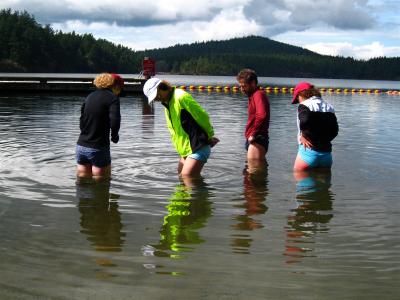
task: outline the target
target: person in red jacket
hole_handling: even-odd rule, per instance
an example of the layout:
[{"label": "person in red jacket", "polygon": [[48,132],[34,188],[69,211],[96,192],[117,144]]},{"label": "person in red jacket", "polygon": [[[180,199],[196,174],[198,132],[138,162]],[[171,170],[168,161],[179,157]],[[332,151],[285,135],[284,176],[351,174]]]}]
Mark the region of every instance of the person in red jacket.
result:
[{"label": "person in red jacket", "polygon": [[269,100],[264,91],[258,87],[258,79],[254,70],[248,69],[243,69],[238,73],[237,78],[241,91],[248,96],[248,118],[245,130],[247,156],[248,162],[256,160],[261,161],[265,161],[265,156],[268,150],[269,140],[270,103],[269,105]]}]

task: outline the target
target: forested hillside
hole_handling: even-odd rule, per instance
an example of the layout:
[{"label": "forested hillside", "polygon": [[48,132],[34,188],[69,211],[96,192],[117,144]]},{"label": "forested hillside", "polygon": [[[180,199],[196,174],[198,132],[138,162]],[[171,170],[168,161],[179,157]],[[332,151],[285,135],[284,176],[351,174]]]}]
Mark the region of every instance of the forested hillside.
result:
[{"label": "forested hillside", "polygon": [[0,72],[52,72],[75,73],[92,73],[106,71],[122,73],[139,73],[141,69],[141,61],[146,55],[157,60],[157,71],[178,74],[221,75],[234,75],[242,68],[247,67],[255,69],[260,76],[339,78],[370,79],[400,80],[400,58],[376,58],[366,61],[349,58],[320,55],[302,48],[274,41],[264,37],[253,36],[222,41],[199,42],[187,45],[176,45],[171,47],[141,51],[136,51],[120,45],[116,45],[103,39],[95,39],[91,34],[79,35],[75,33],[66,33],[55,31],[48,25],[42,26],[35,21],[34,17],[25,12],[16,12],[9,10],[0,10]]},{"label": "forested hillside", "polygon": [[51,27],[39,25],[32,16],[25,12],[13,12],[9,10],[0,10],[0,72],[74,72],[78,73],[95,72],[106,70],[124,73],[131,73],[137,71],[140,65],[137,54],[129,48],[114,44],[102,39],[95,39],[91,34],[79,35],[75,33],[69,33],[55,32]]}]

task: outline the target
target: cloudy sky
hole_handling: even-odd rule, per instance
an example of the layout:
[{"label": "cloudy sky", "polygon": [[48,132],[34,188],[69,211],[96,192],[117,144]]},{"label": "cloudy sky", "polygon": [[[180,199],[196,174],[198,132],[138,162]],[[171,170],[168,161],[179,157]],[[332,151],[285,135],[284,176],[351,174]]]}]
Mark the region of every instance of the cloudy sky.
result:
[{"label": "cloudy sky", "polygon": [[400,0],[188,0],[102,0],[0,0],[0,8],[9,8],[20,11],[25,10],[34,16],[40,24],[50,24],[54,29],[66,32],[91,33],[97,38],[101,38],[139,50],[157,48],[198,41],[219,40],[250,35],[259,35],[290,44],[300,46],[322,54],[349,56],[361,59],[382,56],[400,56]]}]

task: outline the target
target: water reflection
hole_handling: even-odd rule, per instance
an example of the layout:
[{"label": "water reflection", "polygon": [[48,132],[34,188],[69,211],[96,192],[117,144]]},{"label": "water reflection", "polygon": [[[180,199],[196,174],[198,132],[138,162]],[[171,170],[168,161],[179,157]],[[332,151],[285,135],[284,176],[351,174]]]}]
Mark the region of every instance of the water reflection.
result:
[{"label": "water reflection", "polygon": [[313,251],[312,245],[315,243],[313,239],[316,233],[321,232],[325,232],[329,230],[327,225],[333,217],[332,208],[333,195],[330,190],[331,182],[331,171],[309,171],[307,172],[295,172],[294,175],[296,182],[296,202],[297,206],[288,217],[286,232],[287,237],[286,244],[286,248],[284,253],[288,258],[286,263],[295,263],[300,262],[302,258],[309,256],[311,251]]},{"label": "water reflection", "polygon": [[118,195],[110,194],[110,181],[106,180],[99,182],[86,179],[87,180],[80,180],[76,185],[76,195],[79,200],[78,208],[81,215],[80,218],[81,232],[87,236],[87,239],[95,249],[97,251],[121,251],[124,240],[125,234],[121,231],[123,227],[121,220],[121,214],[118,209]]},{"label": "water reflection", "polygon": [[154,108],[153,104],[150,105],[147,98],[143,96],[142,98],[141,96],[142,108],[142,125],[143,137],[145,140],[148,136],[148,135],[152,136],[154,132]]},{"label": "water reflection", "polygon": [[244,202],[233,206],[242,209],[243,213],[236,216],[235,219],[238,222],[232,226],[236,230],[241,231],[241,233],[233,235],[233,239],[231,245],[235,253],[249,254],[249,249],[253,240],[250,235],[243,232],[259,229],[263,227],[262,223],[255,218],[255,216],[263,214],[269,209],[264,203],[268,193],[268,165],[266,161],[249,161],[243,172],[243,190]]},{"label": "water reflection", "polygon": [[203,243],[204,241],[199,234],[199,230],[205,226],[208,218],[211,216],[212,211],[209,199],[209,190],[202,178],[192,179],[194,178],[184,178],[181,183],[177,185],[174,192],[169,200],[169,204],[166,206],[168,213],[164,218],[160,233],[160,240],[158,244],[152,245],[153,251],[152,255],[164,257],[170,257],[175,258],[180,257],[180,253],[190,251],[194,248],[191,245]]}]

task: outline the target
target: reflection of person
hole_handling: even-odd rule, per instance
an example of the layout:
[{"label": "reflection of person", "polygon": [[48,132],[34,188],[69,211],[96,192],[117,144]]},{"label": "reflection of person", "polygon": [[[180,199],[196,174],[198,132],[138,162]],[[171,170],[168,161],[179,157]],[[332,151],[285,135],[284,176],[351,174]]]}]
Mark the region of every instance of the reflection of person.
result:
[{"label": "reflection of person", "polygon": [[237,80],[240,85],[241,91],[249,97],[248,102],[248,118],[245,131],[247,156],[248,160],[264,160],[268,150],[269,140],[270,104],[265,92],[259,89],[258,84],[258,79],[256,74],[253,70],[247,69],[242,69],[237,76]]},{"label": "reflection of person", "polygon": [[298,140],[299,146],[297,155],[294,166],[294,170],[304,170],[317,167],[322,168],[330,168],[332,164],[332,146],[331,141],[338,135],[338,125],[334,109],[332,105],[322,100],[320,92],[311,84],[306,82],[302,82],[295,86],[292,104],[299,103],[297,115],[298,135]]},{"label": "reflection of person", "polygon": [[148,103],[148,101],[146,97],[141,97],[142,111],[142,138],[145,140],[150,140],[153,138],[154,128],[154,107]]},{"label": "reflection of person", "polygon": [[118,209],[118,203],[115,201],[110,201],[110,194],[109,190],[110,186],[110,181],[103,181],[101,182],[78,182],[76,186],[76,194],[79,201],[78,207],[81,215],[80,223],[81,227],[81,232],[85,234],[97,251],[120,251],[123,243],[125,234],[121,231],[123,226],[121,222],[121,215]]},{"label": "reflection of person", "polygon": [[[312,250],[311,246],[312,242],[311,238],[318,232],[324,232],[328,230],[325,224],[329,223],[333,216],[332,211],[332,204],[333,196],[330,190],[331,182],[331,173],[329,169],[325,171],[297,171],[293,173],[296,181],[296,195],[297,207],[292,210],[293,214],[288,216],[287,241],[286,246],[285,255],[289,257],[288,263],[298,262],[302,257],[306,256],[306,253]],[[306,244],[306,247],[302,247],[302,243]]]},{"label": "reflection of person", "polygon": [[97,89],[87,97],[81,107],[80,126],[80,134],[78,139],[76,148],[77,170],[78,177],[108,177],[111,172],[110,137],[110,130],[112,143],[118,143],[119,137],[120,119],[121,121],[119,95],[123,89],[124,83],[123,79],[117,74],[102,73],[95,78],[94,83]]},{"label": "reflection of person", "polygon": [[171,134],[172,141],[181,158],[178,165],[178,173],[183,176],[199,175],[211,152],[210,147],[213,147],[219,140],[214,137],[214,131],[209,119],[207,112],[197,103],[191,95],[183,90],[173,87],[168,83],[157,78],[151,78],[144,84],[143,91],[148,98],[149,104],[154,100],[159,101],[165,106],[165,114],[168,128]]},{"label": "reflection of person", "polygon": [[[235,218],[239,223],[232,227],[241,231],[250,231],[264,227],[259,221],[255,220],[253,216],[265,214],[268,208],[264,203],[268,194],[267,180],[268,174],[268,166],[265,161],[263,165],[259,164],[257,169],[250,169],[250,165],[243,171],[244,177],[243,185],[244,187],[244,203],[239,205],[235,205],[235,207],[242,208],[244,209],[244,213],[239,215]],[[234,237],[232,244],[234,247],[236,252],[241,253],[248,253],[248,249],[252,240],[250,237],[242,233]]]},{"label": "reflection of person", "polygon": [[209,195],[208,187],[204,182],[201,177],[195,179],[193,178],[184,177],[183,183],[176,186],[175,192],[171,197],[167,206],[168,214],[164,218],[164,222],[160,231],[161,238],[159,244],[154,246],[155,250],[154,255],[159,256],[170,255],[166,252],[171,251],[178,253],[187,250],[189,245],[203,243],[204,241],[199,235],[198,230],[206,225],[206,221],[211,215],[211,205],[208,199]]}]

